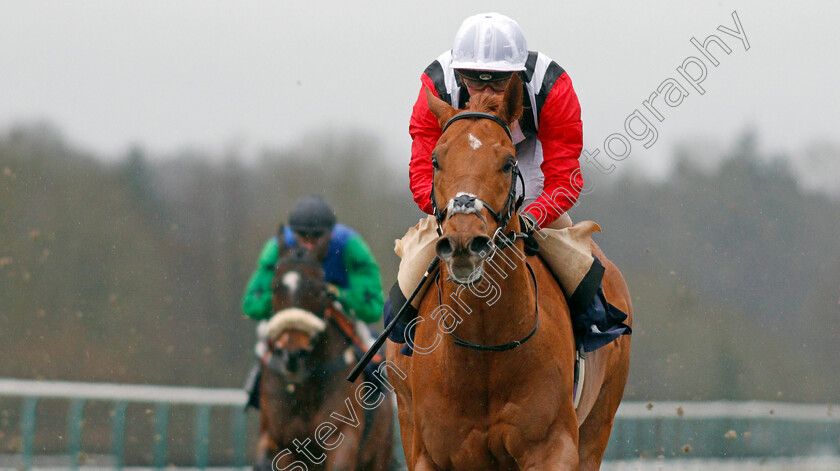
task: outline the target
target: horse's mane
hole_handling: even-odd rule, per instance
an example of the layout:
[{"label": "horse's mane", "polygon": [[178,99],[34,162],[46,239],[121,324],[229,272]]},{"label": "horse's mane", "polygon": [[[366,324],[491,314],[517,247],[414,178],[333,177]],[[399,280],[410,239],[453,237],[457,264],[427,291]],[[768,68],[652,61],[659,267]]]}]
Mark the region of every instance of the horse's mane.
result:
[{"label": "horse's mane", "polygon": [[467,108],[471,111],[492,113],[496,113],[498,112],[502,102],[502,96],[488,93],[482,93],[470,98]]}]

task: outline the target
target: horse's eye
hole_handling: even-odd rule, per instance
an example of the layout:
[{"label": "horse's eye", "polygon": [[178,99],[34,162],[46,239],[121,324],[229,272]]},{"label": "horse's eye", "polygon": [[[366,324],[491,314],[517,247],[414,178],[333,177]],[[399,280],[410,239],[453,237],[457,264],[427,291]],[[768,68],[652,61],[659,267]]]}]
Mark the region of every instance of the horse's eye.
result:
[{"label": "horse's eye", "polygon": [[506,173],[510,173],[512,170],[514,165],[513,162],[509,161],[507,161],[504,165],[503,167],[503,171]]},{"label": "horse's eye", "polygon": [[433,167],[435,170],[439,170],[439,165],[437,159],[433,157],[432,159],[432,163]]}]

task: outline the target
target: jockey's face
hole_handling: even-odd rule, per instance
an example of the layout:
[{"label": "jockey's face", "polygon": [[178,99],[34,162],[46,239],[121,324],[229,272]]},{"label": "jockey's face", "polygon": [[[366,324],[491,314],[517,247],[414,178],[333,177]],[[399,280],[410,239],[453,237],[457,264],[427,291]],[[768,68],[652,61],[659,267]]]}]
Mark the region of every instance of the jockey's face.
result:
[{"label": "jockey's face", "polygon": [[325,232],[317,232],[309,233],[295,232],[294,235],[296,243],[299,247],[306,248],[319,262],[323,262],[326,257],[332,233],[332,231],[327,231]]}]

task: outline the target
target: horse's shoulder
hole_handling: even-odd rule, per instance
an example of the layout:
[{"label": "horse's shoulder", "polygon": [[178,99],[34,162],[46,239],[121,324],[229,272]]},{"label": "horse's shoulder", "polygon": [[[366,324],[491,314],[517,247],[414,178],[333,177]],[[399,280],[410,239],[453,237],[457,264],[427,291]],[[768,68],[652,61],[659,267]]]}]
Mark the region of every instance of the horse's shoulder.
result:
[{"label": "horse's shoulder", "polygon": [[[526,258],[526,261],[530,266],[534,272],[539,286],[541,296],[555,290],[558,290],[562,292],[560,285],[548,265],[537,255],[531,255]],[[542,288],[544,284],[546,288]]]}]

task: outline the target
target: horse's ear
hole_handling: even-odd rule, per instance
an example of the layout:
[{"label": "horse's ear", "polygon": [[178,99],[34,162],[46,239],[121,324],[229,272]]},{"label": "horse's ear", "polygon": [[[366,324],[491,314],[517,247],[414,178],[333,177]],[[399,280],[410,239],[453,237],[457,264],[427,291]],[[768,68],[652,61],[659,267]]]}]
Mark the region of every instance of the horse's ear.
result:
[{"label": "horse's ear", "polygon": [[437,117],[440,127],[443,128],[450,118],[458,112],[454,108],[433,94],[431,90],[427,87],[426,92],[427,101],[430,111]]},{"label": "horse's ear", "polygon": [[523,87],[521,79],[518,73],[514,73],[511,78],[505,90],[498,114],[501,119],[510,125],[521,117],[523,110]]}]

